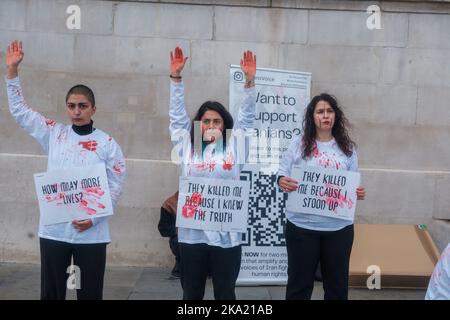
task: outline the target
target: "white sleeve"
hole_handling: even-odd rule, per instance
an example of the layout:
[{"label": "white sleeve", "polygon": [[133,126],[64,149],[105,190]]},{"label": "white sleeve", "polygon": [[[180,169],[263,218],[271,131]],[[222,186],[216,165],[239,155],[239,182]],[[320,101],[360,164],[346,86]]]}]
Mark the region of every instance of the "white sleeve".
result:
[{"label": "white sleeve", "polygon": [[427,300],[450,300],[450,243],[448,245],[441,255],[439,260],[435,267],[429,283],[425,298]]},{"label": "white sleeve", "polygon": [[288,148],[283,155],[282,158],[279,170],[277,174],[278,177],[283,176],[285,176],[290,177],[292,169],[292,167],[296,157],[296,152],[300,151],[299,150],[299,145],[301,142],[301,136],[300,136],[291,140],[291,141]]},{"label": "white sleeve", "polygon": [[187,134],[190,135],[191,123],[186,111],[184,100],[184,87],[183,82],[177,83],[171,80],[170,85],[170,103],[169,112],[170,124],[169,128],[170,130],[171,140],[173,144],[177,144],[180,142],[180,138]]},{"label": "white sleeve", "polygon": [[191,136],[190,138],[191,123],[186,111],[184,100],[184,87],[183,82],[176,83],[176,82],[170,80],[170,98],[169,115],[170,123],[169,127],[171,139],[174,147],[171,153],[171,158],[174,163],[181,163],[184,156],[190,153],[183,154],[184,150],[189,150],[191,147]]},{"label": "white sleeve", "polygon": [[238,117],[237,122],[232,131],[229,141],[231,144],[234,155],[235,162],[239,167],[240,172],[247,162],[250,150],[250,137],[252,136],[255,116],[256,102],[256,90],[254,86],[250,88],[244,88],[244,96],[238,112]]},{"label": "white sleeve", "polygon": [[30,135],[36,139],[42,147],[46,153],[48,153],[49,145],[50,132],[56,125],[55,121],[46,118],[37,112],[29,108],[26,103],[23,94],[19,78],[17,77],[13,79],[6,79],[9,108],[11,114],[19,126],[25,130]]},{"label": "white sleeve", "polygon": [[358,170],[358,158],[357,153],[355,147],[353,150],[352,156],[350,158],[347,170],[357,172]]},{"label": "white sleeve", "polygon": [[[108,142],[108,157],[105,164],[108,183],[113,208],[116,208],[120,197],[123,191],[123,188],[125,177],[126,168],[125,164],[125,160],[120,147],[115,140],[111,138]],[[100,217],[98,218],[91,218],[94,226],[109,217]]]},{"label": "white sleeve", "polygon": [[252,129],[254,124],[256,105],[256,91],[255,86],[248,88],[244,88],[244,97],[238,113],[238,119],[236,129]]}]

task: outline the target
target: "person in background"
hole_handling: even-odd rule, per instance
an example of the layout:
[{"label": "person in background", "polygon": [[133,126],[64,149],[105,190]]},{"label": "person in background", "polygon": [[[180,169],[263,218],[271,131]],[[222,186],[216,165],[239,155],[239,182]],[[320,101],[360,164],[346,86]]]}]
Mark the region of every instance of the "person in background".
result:
[{"label": "person in background", "polygon": [[180,278],[180,255],[178,245],[178,238],[176,224],[176,219],[178,196],[178,190],[177,192],[165,200],[161,207],[160,215],[160,219],[158,225],[158,229],[162,237],[169,237],[169,245],[172,252],[175,258],[175,264],[171,272],[171,275],[176,278]]}]

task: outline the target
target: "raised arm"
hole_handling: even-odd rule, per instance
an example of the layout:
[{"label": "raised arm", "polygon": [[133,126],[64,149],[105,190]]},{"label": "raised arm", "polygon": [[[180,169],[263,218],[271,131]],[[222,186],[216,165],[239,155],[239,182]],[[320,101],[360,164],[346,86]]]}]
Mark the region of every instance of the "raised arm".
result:
[{"label": "raised arm", "polygon": [[241,69],[245,75],[245,94],[241,105],[239,109],[237,125],[237,128],[242,129],[248,129],[252,128],[255,116],[256,102],[255,82],[256,66],[256,56],[250,51],[245,51],[242,58],[240,62]]},{"label": "raised arm", "polygon": [[170,91],[170,107],[169,111],[171,140],[175,144],[179,143],[181,138],[184,138],[186,134],[189,134],[191,125],[190,120],[187,114],[184,101],[184,87],[181,76],[182,71],[188,58],[183,56],[182,48],[176,47],[174,52],[170,51],[170,76],[171,80]]},{"label": "raised arm", "polygon": [[54,120],[47,119],[37,112],[34,111],[28,107],[23,96],[23,94],[18,74],[18,69],[19,65],[23,59],[24,55],[22,48],[22,42],[14,41],[8,46],[6,55],[7,73],[6,79],[9,108],[11,113],[15,120],[24,130],[38,141],[46,152],[48,152],[48,144],[50,132],[55,125]]}]

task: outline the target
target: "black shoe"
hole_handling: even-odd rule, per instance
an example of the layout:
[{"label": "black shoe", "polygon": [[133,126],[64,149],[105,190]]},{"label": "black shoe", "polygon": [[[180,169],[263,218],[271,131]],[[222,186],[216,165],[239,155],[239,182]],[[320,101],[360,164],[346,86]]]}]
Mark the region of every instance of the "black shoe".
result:
[{"label": "black shoe", "polygon": [[178,262],[176,262],[174,267],[171,272],[171,275],[175,278],[180,278],[180,271]]}]

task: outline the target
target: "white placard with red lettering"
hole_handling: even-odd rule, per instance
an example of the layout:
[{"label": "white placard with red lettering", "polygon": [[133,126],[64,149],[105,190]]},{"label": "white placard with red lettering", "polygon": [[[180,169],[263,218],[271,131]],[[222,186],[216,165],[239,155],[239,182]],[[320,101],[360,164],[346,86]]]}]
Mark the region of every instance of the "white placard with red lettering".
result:
[{"label": "white placard with red lettering", "polygon": [[180,227],[203,230],[220,231],[246,232],[247,227],[249,189],[249,181],[214,179],[194,177],[180,177],[179,186],[179,193],[177,211],[176,226]]},{"label": "white placard with red lettering", "polygon": [[72,221],[73,220],[81,220],[112,215],[113,210],[106,172],[105,165],[102,163],[94,165],[82,167],[72,167],[65,170],[58,170],[34,174],[36,192],[39,203],[40,214],[41,220],[44,225],[48,225]]},{"label": "white placard with red lettering", "polygon": [[331,217],[346,220],[353,221],[356,207],[356,190],[360,183],[360,173],[351,171],[341,170],[325,169],[318,167],[303,166],[305,167],[293,167],[291,177],[299,182],[299,188],[295,191],[289,193],[286,209],[292,212],[305,213]]}]

